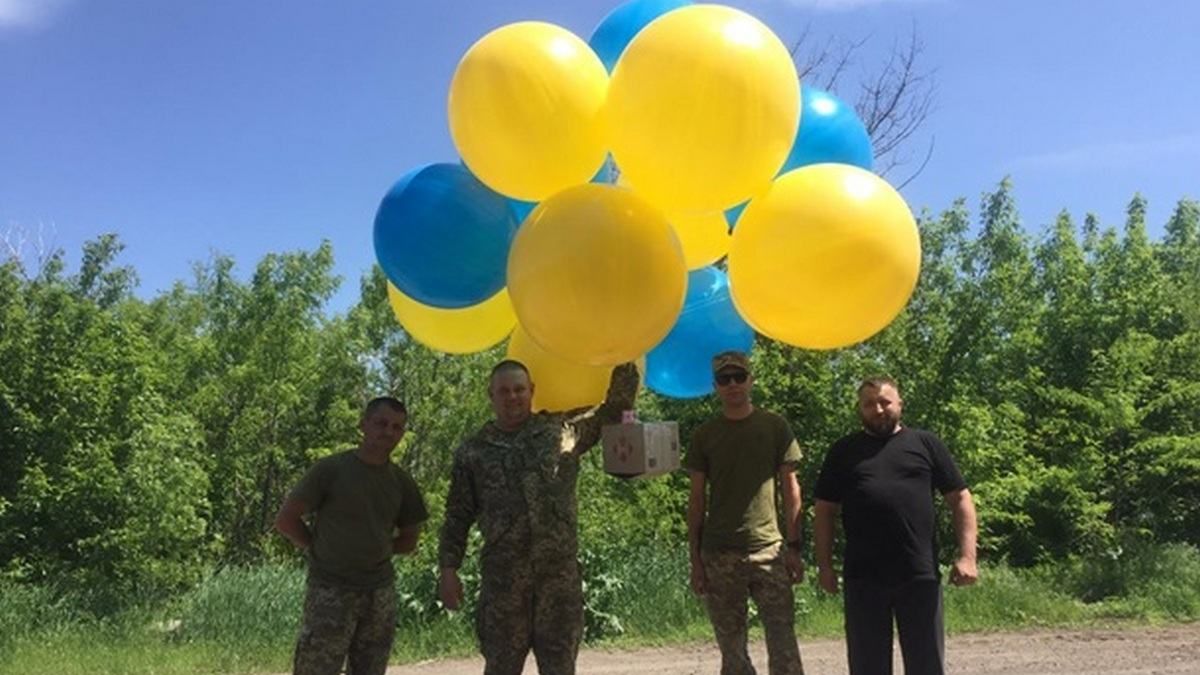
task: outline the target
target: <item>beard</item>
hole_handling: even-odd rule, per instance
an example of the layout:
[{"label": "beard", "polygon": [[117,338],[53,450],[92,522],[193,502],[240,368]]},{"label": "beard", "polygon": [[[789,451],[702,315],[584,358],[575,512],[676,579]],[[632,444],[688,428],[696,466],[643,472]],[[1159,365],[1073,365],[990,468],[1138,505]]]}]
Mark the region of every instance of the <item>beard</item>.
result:
[{"label": "beard", "polygon": [[882,417],[863,418],[862,422],[865,429],[874,436],[885,437],[891,436],[899,426],[899,416],[886,415]]}]

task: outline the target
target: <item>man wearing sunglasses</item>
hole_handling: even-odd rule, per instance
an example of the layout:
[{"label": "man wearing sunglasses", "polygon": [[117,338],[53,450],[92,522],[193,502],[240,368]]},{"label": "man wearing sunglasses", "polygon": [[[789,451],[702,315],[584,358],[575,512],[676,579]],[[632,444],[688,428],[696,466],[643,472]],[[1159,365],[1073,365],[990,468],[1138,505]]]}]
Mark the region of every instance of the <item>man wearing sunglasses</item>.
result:
[{"label": "man wearing sunglasses", "polygon": [[[804,570],[801,555],[801,494],[795,471],[801,458],[800,448],[785,418],[753,406],[750,395],[754,381],[746,354],[731,350],[714,356],[711,367],[722,412],[696,429],[684,460],[691,477],[688,516],[692,590],[704,598],[722,656],[721,675],[753,675],[755,671],[747,651],[747,624],[748,598],[753,598],[765,629],[770,675],[794,675],[804,673],[795,634],[792,585],[802,580]],[[781,535],[776,504],[776,484],[782,495],[786,539]]]}]

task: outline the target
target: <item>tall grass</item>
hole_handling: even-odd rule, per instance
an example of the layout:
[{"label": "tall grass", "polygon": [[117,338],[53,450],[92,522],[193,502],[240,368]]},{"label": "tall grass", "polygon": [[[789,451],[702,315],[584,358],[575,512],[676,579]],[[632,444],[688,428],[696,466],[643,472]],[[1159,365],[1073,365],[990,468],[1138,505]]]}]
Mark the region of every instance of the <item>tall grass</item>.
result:
[{"label": "tall grass", "polygon": [[[0,673],[56,674],[286,672],[300,617],[304,582],[302,570],[284,564],[228,569],[210,575],[195,589],[180,597],[101,618],[85,611],[86,599],[50,588],[0,583]],[[1114,620],[1148,622],[1200,620],[1200,551],[1187,545],[1151,546],[1098,558],[1073,560],[1030,570],[986,565],[978,586],[946,589],[947,627],[952,632],[1086,624]],[[711,630],[701,604],[688,589],[688,566],[683,545],[647,545],[631,551],[615,547],[583,551],[589,641],[595,644],[623,647],[712,640]],[[404,661],[464,654],[475,650],[470,613],[449,614],[437,607],[431,596],[436,573],[426,560],[402,563],[397,586],[401,610],[394,659]],[[803,638],[841,636],[841,600],[817,591],[813,573],[796,590],[797,631]]]},{"label": "tall grass", "polygon": [[226,642],[235,637],[238,644],[275,648],[293,641],[298,631],[304,591],[304,571],[296,567],[272,564],[251,568],[230,568],[213,575],[198,587],[174,603],[168,625],[171,640],[187,642]]}]

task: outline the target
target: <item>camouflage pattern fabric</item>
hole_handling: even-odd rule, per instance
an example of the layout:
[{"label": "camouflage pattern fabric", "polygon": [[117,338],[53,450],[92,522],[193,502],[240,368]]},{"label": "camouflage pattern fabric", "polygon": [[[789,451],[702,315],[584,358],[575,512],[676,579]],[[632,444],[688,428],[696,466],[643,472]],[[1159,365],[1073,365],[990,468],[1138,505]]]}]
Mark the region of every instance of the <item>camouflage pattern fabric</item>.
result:
[{"label": "camouflage pattern fabric", "polygon": [[343,663],[347,664],[348,675],[382,675],[386,670],[396,627],[397,612],[394,587],[390,585],[374,590],[351,590],[310,582],[307,588],[301,629],[293,660],[293,675],[335,675],[342,672]]},{"label": "camouflage pattern fabric", "polygon": [[620,421],[622,411],[632,409],[638,384],[637,368],[630,363],[615,368],[605,402],[598,407],[561,413],[536,413],[517,431],[506,432],[490,422],[456,449],[439,548],[439,565],[458,569],[464,558],[469,527],[477,521],[484,541],[481,556],[482,577],[477,622],[481,650],[487,662],[486,675],[518,674],[531,647],[543,674],[572,675],[583,626],[582,594],[578,562],[576,487],[581,455],[598,442],[602,425]]},{"label": "camouflage pattern fabric", "polygon": [[765,633],[770,675],[803,675],[803,668],[794,630],[794,601],[792,587],[782,556],[782,545],[777,543],[751,553],[732,551],[702,551],[701,555],[707,580],[706,605],[722,657],[721,675],[757,675],[747,651],[748,599],[753,597]]},{"label": "camouflage pattern fabric", "polygon": [[529,651],[532,647],[540,674],[573,675],[583,628],[583,602],[578,566],[573,561],[549,560],[545,566],[527,556],[520,559],[508,559],[503,555],[493,555],[486,558],[476,622],[481,652],[486,661],[485,675],[521,675]]}]

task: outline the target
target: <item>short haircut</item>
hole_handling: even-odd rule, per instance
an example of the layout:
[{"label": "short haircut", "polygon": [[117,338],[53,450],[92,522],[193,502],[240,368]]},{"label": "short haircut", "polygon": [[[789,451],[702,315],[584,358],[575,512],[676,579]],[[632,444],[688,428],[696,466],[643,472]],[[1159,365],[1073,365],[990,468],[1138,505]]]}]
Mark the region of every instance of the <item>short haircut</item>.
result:
[{"label": "short haircut", "polygon": [[400,400],[396,398],[388,396],[382,396],[374,398],[368,402],[364,408],[363,413],[364,418],[368,417],[380,408],[385,406],[395,411],[407,416],[408,412],[404,403]]},{"label": "short haircut", "polygon": [[489,383],[498,374],[505,372],[512,372],[516,371],[523,372],[529,378],[531,378],[528,368],[522,362],[512,359],[505,359],[496,364],[492,369],[489,378]]},{"label": "short haircut", "polygon": [[875,375],[863,379],[857,390],[857,394],[861,396],[865,389],[878,389],[886,385],[891,386],[899,394],[900,388],[896,380],[889,376],[883,375]]}]

